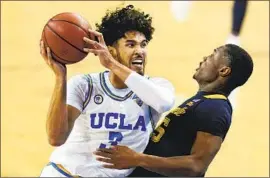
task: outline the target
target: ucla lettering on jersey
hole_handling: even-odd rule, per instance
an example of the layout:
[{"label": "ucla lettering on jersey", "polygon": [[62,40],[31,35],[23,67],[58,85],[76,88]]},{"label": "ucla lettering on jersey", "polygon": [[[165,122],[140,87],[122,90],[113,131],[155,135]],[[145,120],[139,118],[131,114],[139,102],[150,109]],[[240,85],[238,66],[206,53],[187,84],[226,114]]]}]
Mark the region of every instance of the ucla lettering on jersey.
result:
[{"label": "ucla lettering on jersey", "polygon": [[[98,129],[102,128],[111,129],[115,129],[132,130],[136,130],[140,129],[142,131],[146,131],[146,127],[145,120],[144,116],[139,116],[137,122],[134,124],[136,125],[128,124],[125,114],[117,113],[91,113],[90,116],[91,124],[90,124],[92,129]],[[118,119],[121,122],[117,122]]]},{"label": "ucla lettering on jersey", "polygon": [[74,126],[65,144],[55,149],[51,156],[50,161],[62,165],[73,174],[88,177],[102,177],[106,176],[115,177],[127,176],[133,169],[115,170],[102,168],[102,163],[97,161],[96,160],[96,156],[92,153],[98,148],[103,148],[118,144],[125,145],[138,152],[143,152],[149,140],[149,137],[153,129],[150,117],[155,111],[143,102],[128,88],[119,90],[113,87],[109,80],[109,72],[105,72],[87,75],[80,75],[73,78],[68,86],[67,104],[71,105],[81,110],[82,112],[75,122]]}]

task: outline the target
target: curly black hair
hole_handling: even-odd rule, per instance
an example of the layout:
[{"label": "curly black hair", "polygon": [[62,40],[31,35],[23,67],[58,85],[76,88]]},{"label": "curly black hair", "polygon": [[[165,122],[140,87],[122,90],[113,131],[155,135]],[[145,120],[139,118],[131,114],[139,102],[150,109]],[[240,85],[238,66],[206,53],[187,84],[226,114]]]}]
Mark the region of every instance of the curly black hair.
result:
[{"label": "curly black hair", "polygon": [[145,14],[145,13],[138,9],[135,9],[133,5],[129,5],[124,8],[118,8],[114,11],[107,11],[106,14],[102,19],[102,20],[101,24],[96,23],[96,30],[101,33],[103,34],[104,39],[106,43],[106,45],[112,46],[114,42],[123,37],[124,37],[125,33],[132,30],[140,32],[144,34],[148,42],[152,39],[152,35],[154,31],[154,29],[152,26],[152,18],[149,14]]},{"label": "curly black hair", "polygon": [[231,44],[227,44],[226,46],[225,44],[225,54],[227,57],[229,61],[231,69],[232,72],[227,84],[228,89],[233,90],[233,89],[246,83],[246,82],[249,78],[251,75],[253,71],[253,62],[251,57],[248,53],[247,51],[246,51],[242,48],[236,45]]}]

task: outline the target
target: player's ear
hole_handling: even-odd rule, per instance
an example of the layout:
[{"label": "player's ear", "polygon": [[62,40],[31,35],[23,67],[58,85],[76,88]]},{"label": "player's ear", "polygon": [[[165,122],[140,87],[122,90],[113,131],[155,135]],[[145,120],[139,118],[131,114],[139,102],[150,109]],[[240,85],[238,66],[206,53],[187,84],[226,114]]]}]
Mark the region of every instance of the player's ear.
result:
[{"label": "player's ear", "polygon": [[227,66],[224,66],[219,69],[220,76],[225,77],[231,74],[231,68]]},{"label": "player's ear", "polygon": [[111,55],[116,59],[117,55],[117,53],[115,47],[111,46],[108,46],[108,49]]}]

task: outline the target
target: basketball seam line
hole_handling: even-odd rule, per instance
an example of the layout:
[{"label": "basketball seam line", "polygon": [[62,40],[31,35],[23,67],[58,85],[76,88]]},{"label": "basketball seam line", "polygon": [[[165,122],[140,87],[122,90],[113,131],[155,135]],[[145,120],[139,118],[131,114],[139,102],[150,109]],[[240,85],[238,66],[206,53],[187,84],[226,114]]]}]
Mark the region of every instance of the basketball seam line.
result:
[{"label": "basketball seam line", "polygon": [[47,25],[52,32],[54,33],[64,41],[70,45],[74,48],[78,50],[79,51],[84,54],[89,54],[85,52],[75,46],[61,36],[57,33],[47,24]]},{"label": "basketball seam line", "polygon": [[[87,34],[88,34],[88,37],[91,38],[89,34],[88,33],[90,32],[86,31],[85,30],[85,29],[81,27],[83,26],[79,26],[78,24],[65,20],[59,19],[49,19],[52,21],[61,21],[69,23],[74,25],[80,28]],[[98,40],[96,36],[95,37],[94,41],[97,41],[98,43]]]},{"label": "basketball seam line", "polygon": [[[53,54],[60,59],[64,61],[69,63],[71,61],[66,60],[62,58],[57,55],[56,54],[51,48],[50,49],[52,53]],[[49,46],[47,41],[45,33],[44,32],[44,37],[45,43]],[[56,60],[56,59],[55,58],[55,60]],[[59,62],[60,62],[60,61],[59,60]]]},{"label": "basketball seam line", "polygon": [[84,31],[86,30],[77,24],[66,20],[56,19],[51,19],[51,21],[61,21],[69,23],[74,25],[78,27],[83,30],[87,35],[89,33],[86,31]]},{"label": "basketball seam line", "polygon": [[[56,58],[55,60],[57,60],[58,62],[60,62],[60,63],[62,62],[62,63],[70,64],[71,61],[69,61],[62,58],[57,55],[56,55],[56,53],[51,50],[52,54],[55,55],[58,59],[62,60],[62,61],[58,61]],[[64,62],[63,61],[64,61]]]}]

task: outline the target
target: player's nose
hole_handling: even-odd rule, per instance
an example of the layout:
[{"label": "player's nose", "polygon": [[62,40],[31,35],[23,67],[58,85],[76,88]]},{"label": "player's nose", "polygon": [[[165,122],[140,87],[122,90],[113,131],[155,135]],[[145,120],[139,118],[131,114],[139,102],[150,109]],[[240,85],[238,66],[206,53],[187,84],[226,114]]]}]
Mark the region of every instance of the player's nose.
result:
[{"label": "player's nose", "polygon": [[135,53],[134,51],[135,55],[137,55],[143,57],[144,57],[145,53],[145,49],[141,47],[138,45],[135,49]]}]

